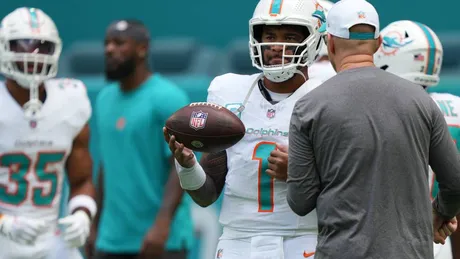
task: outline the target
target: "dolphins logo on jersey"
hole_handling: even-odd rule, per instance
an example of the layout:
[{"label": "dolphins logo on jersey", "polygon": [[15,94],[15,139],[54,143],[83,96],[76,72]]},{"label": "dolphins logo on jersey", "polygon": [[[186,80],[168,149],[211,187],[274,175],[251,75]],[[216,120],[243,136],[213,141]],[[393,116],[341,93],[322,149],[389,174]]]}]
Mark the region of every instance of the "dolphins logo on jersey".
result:
[{"label": "dolphins logo on jersey", "polygon": [[242,105],[242,103],[228,103],[230,104],[226,104],[225,107],[227,109],[234,113],[237,117],[241,119],[241,113],[240,108]]},{"label": "dolphins logo on jersey", "polygon": [[407,35],[402,35],[398,32],[394,31],[392,31],[383,36],[383,40],[381,48],[382,53],[385,55],[395,55],[395,54],[399,49],[408,45],[412,43],[413,41],[414,40],[408,38]]}]

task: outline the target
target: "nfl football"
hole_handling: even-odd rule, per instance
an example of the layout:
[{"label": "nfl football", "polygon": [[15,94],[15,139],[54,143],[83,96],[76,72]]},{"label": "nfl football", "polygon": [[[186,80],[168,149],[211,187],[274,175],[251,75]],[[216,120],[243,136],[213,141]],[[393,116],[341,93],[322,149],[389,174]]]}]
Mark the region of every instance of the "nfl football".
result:
[{"label": "nfl football", "polygon": [[234,145],[242,139],[245,133],[245,127],[241,120],[232,112],[224,107],[216,104],[203,102],[192,103],[175,112],[166,122],[165,126],[169,134],[175,136],[177,142],[184,144],[184,146],[192,150],[202,152],[218,152],[226,149]]}]

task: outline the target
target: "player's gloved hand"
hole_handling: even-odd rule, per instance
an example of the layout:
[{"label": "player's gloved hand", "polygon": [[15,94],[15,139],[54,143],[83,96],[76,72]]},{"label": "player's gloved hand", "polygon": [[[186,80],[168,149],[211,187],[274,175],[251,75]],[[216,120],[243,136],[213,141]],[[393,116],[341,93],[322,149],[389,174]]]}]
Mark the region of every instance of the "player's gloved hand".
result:
[{"label": "player's gloved hand", "polygon": [[46,232],[49,226],[45,220],[28,218],[24,217],[20,217],[5,215],[0,215],[0,234],[17,243],[25,245],[34,245],[35,242],[38,236]]},{"label": "player's gloved hand", "polygon": [[66,217],[59,219],[58,224],[64,228],[63,232],[63,236],[64,240],[70,248],[76,248],[80,247],[84,245],[89,235],[90,231],[91,220],[87,213],[81,210],[77,210],[75,213]]},{"label": "player's gloved hand", "polygon": [[286,181],[287,177],[288,154],[288,148],[285,146],[280,144],[276,144],[276,149],[271,152],[269,157],[268,158],[268,168],[266,171],[266,173],[277,180]]},{"label": "player's gloved hand", "polygon": [[186,168],[190,168],[194,166],[196,162],[195,156],[192,150],[189,149],[185,147],[182,143],[178,143],[174,135],[169,135],[165,127],[163,127],[163,131],[165,140],[169,145],[169,148],[172,153],[177,161],[182,167]]}]

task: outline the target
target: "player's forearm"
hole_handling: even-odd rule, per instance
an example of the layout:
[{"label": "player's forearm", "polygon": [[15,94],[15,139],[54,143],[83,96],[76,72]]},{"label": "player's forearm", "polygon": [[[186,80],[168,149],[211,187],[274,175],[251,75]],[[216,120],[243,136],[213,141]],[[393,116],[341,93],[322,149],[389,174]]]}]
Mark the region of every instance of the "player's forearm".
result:
[{"label": "player's forearm", "polygon": [[196,190],[187,190],[187,192],[192,198],[195,203],[202,207],[206,207],[212,204],[216,201],[218,196],[217,193],[216,187],[213,180],[208,176],[206,176],[206,180],[203,186]]},{"label": "player's forearm", "polygon": [[96,229],[97,231],[98,227],[98,226],[103,207],[103,187],[104,187],[103,183],[103,179],[104,175],[102,165],[99,170],[99,173],[96,188],[96,196],[95,200],[98,208],[98,212],[97,212],[95,217],[93,223],[92,227]]},{"label": "player's forearm", "polygon": [[203,153],[199,164],[198,162],[191,168],[182,168],[177,162],[176,166],[177,170],[181,170],[178,173],[182,188],[187,191],[194,201],[197,204],[202,207],[207,207],[216,201],[223,189],[228,170],[227,165],[227,159],[226,150],[214,153]]},{"label": "player's forearm", "polygon": [[97,212],[97,205],[95,200],[96,192],[95,188],[93,184],[92,173],[93,164],[89,150],[89,139],[90,135],[89,130],[89,126],[85,124],[85,126],[73,141],[73,148],[67,160],[66,168],[70,187],[70,191],[69,210],[71,214],[78,210],[82,210],[87,213],[92,220]]},{"label": "player's forearm", "polygon": [[156,220],[160,220],[165,223],[170,222],[174,216],[175,213],[182,199],[184,192],[180,185],[179,179],[174,165],[173,159],[171,159],[173,163],[172,164],[171,169],[168,180],[165,187],[165,192],[163,196],[164,197],[162,203],[161,207]]},{"label": "player's forearm", "polygon": [[[198,162],[191,168],[186,169],[182,168],[178,174],[182,188],[187,191],[194,201],[197,204],[202,207],[206,207],[212,204],[216,201],[223,189],[227,172],[226,163],[226,159],[218,159],[222,154],[226,156],[225,152],[218,154],[203,154],[200,164]],[[225,166],[221,165],[225,163]]]},{"label": "player's forearm", "polygon": [[83,179],[82,181],[75,183],[75,182],[71,184],[70,189],[70,198],[74,197],[78,195],[86,195],[95,198],[96,196],[96,190],[93,184],[92,179],[88,178],[90,179]]},{"label": "player's forearm", "polygon": [[[71,183],[70,192],[70,202],[74,198],[78,196],[81,197],[85,196],[86,197],[91,197],[94,201],[96,196],[96,191],[95,189],[91,178],[89,178],[76,183],[75,182]],[[81,210],[85,211],[90,217],[92,213],[90,211],[87,207],[81,206],[82,207],[77,207],[70,212],[72,213],[76,211],[77,210]]]},{"label": "player's forearm", "polygon": [[[76,151],[68,162],[68,167],[67,167],[69,183],[70,187],[69,208],[71,214],[78,210],[82,210],[86,212],[90,217],[92,219],[97,211],[97,206],[95,201],[96,193],[92,178],[92,166],[91,159],[86,157],[90,155],[84,156],[79,156]],[[77,157],[86,158],[85,160],[82,159],[80,164],[77,164]]]}]

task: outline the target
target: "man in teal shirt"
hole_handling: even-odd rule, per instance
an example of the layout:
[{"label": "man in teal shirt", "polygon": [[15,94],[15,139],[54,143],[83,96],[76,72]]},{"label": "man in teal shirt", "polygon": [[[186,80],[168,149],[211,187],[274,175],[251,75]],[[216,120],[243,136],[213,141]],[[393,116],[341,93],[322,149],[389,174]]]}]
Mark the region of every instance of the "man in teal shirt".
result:
[{"label": "man in teal shirt", "polygon": [[163,140],[162,128],[169,116],[190,102],[185,92],[159,74],[154,74],[149,70],[147,62],[149,43],[149,32],[141,22],[130,20],[116,21],[109,26],[105,40],[106,70],[107,79],[117,82],[102,90],[97,99],[95,111],[102,167],[99,177],[100,217],[96,218],[93,228],[92,237],[97,239],[95,253],[91,241],[87,249],[90,258],[104,259],[113,258],[138,258],[183,259],[192,245],[193,231],[189,207],[189,198],[183,195],[170,152]]}]

